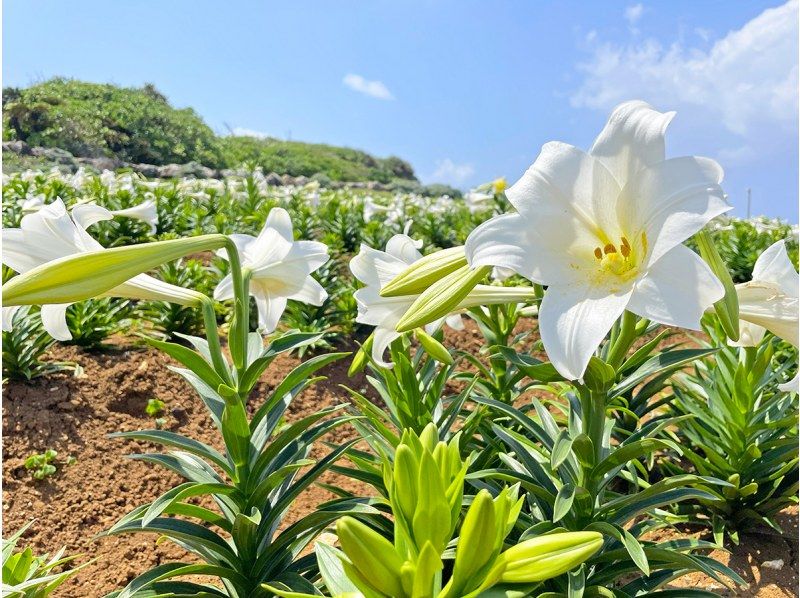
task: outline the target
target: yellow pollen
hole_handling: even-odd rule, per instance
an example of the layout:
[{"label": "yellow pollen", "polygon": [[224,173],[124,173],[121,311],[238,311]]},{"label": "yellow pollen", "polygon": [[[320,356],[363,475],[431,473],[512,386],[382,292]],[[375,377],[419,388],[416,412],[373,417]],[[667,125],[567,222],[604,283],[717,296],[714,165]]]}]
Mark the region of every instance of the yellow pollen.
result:
[{"label": "yellow pollen", "polygon": [[[596,247],[593,252],[595,257],[599,262],[599,270],[598,275],[606,279],[610,275],[621,281],[625,281],[637,276],[641,254],[634,248],[626,237],[622,236],[618,245],[611,243]],[[645,252],[647,241],[643,232],[642,235],[642,242]]]}]

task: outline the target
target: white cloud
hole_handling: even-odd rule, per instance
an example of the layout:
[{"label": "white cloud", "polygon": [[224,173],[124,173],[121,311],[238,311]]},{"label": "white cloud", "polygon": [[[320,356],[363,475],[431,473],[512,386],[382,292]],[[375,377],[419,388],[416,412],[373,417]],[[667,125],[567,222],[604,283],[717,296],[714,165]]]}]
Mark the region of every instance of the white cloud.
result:
[{"label": "white cloud", "polygon": [[718,152],[717,159],[722,163],[728,165],[740,164],[748,162],[757,156],[757,152],[749,145],[745,144],[737,147],[724,148]]},{"label": "white cloud", "polygon": [[[796,122],[798,97],[798,0],[789,0],[786,4],[765,11],[742,26],[719,39],[707,51],[676,41],[667,47],[654,39],[625,44],[600,41],[599,36],[590,42],[591,58],[577,67],[584,76],[583,84],[570,96],[573,106],[607,110],[622,101],[635,98],[646,99],[662,109],[699,110],[722,123],[726,130],[740,136],[760,134],[763,127],[779,127]],[[626,19],[638,18],[637,13],[636,6],[626,9]]]},{"label": "white cloud", "polygon": [[644,7],[642,3],[638,3],[636,4],[627,6],[624,12],[624,17],[628,22],[630,26],[634,27],[641,17],[644,11]]},{"label": "white cloud", "polygon": [[393,100],[394,97],[384,83],[378,80],[368,80],[358,74],[348,73],[343,79],[343,84],[355,91],[374,98],[384,100]]},{"label": "white cloud", "polygon": [[430,179],[435,182],[446,183],[457,187],[465,183],[475,172],[473,165],[469,164],[458,164],[448,158],[437,162],[437,167]]},{"label": "white cloud", "polygon": [[242,127],[234,127],[232,130],[232,136],[242,136],[253,137],[259,139],[263,139],[268,137],[268,134],[263,132]]}]

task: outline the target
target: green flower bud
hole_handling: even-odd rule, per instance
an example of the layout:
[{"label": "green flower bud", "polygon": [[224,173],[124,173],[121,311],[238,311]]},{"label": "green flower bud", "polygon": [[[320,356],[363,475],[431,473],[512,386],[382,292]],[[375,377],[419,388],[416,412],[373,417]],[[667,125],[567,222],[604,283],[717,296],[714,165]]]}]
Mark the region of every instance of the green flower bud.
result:
[{"label": "green flower bud", "polygon": [[415,295],[421,293],[433,284],[454,271],[466,265],[466,259],[463,246],[438,251],[423,257],[412,264],[381,289],[380,293],[381,297],[393,297],[407,295]]},{"label": "green flower bud", "polygon": [[419,491],[417,484],[418,478],[419,463],[411,448],[404,444],[400,444],[396,450],[391,494],[393,498],[393,510],[395,510],[395,516],[402,516],[410,526],[417,503],[417,498]]},{"label": "green flower bud", "polygon": [[450,509],[445,496],[445,489],[438,469],[431,453],[426,451],[421,455],[418,482],[419,490],[412,526],[415,545],[419,549],[427,542],[431,542],[436,550],[441,554],[452,536],[453,528]]},{"label": "green flower bud", "polygon": [[420,344],[429,355],[435,360],[448,365],[452,364],[454,361],[452,356],[443,344],[427,333],[421,328],[415,329],[415,335]]},{"label": "green flower bud", "polygon": [[722,283],[725,290],[725,296],[714,304],[714,309],[728,337],[734,341],[738,341],[740,332],[739,323],[739,306],[737,293],[729,270],[719,254],[708,230],[704,229],[697,233],[694,238],[697,243],[701,256]]},{"label": "green flower bud", "polygon": [[546,535],[528,540],[510,548],[500,555],[499,560],[503,569],[500,580],[507,583],[527,583],[545,580],[562,574],[581,564],[599,550],[603,542],[603,536],[596,532],[565,532]]},{"label": "green flower bud", "polygon": [[374,334],[371,334],[355,354],[348,370],[348,376],[351,377],[364,369],[368,362],[374,341]]},{"label": "green flower bud", "polygon": [[443,569],[443,563],[439,554],[429,541],[423,547],[417,560],[410,595],[414,598],[433,598],[434,585],[437,573]]},{"label": "green flower bud", "polygon": [[185,305],[198,305],[205,296],[194,291],[165,284],[161,285],[155,280],[147,285],[127,283],[131,279],[162,264],[196,252],[221,248],[226,244],[226,236],[214,234],[181,239],[148,243],[74,254],[48,262],[10,280],[3,286],[3,302],[4,306],[72,303],[103,295],[168,301]]},{"label": "green flower bud", "polygon": [[401,571],[404,561],[397,553],[393,545],[388,540],[366,525],[351,517],[345,516],[337,521],[336,529],[342,549],[354,567],[365,581],[373,588],[389,596],[400,597],[405,595],[401,579]]},{"label": "green flower bud", "polygon": [[424,291],[420,295],[409,308],[396,326],[397,332],[405,332],[425,325],[446,316],[456,309],[481,280],[486,276],[491,269],[490,267],[481,267],[473,270],[464,265],[431,285]]},{"label": "green flower bud", "polygon": [[484,489],[477,494],[464,519],[458,541],[452,577],[447,587],[443,597],[451,597],[462,596],[478,587],[483,580],[482,570],[487,569],[494,561],[499,553],[496,541],[497,533],[497,524],[495,512],[495,505],[489,492]]}]

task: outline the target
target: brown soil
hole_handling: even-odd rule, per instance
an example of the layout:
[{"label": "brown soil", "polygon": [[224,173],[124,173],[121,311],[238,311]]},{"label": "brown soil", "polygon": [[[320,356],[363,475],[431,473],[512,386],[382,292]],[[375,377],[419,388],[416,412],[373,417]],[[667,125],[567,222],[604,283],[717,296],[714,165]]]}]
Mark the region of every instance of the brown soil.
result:
[{"label": "brown soil", "polygon": [[[144,463],[124,458],[126,454],[153,451],[154,445],[106,438],[112,432],[152,428],[153,420],[144,413],[148,398],[158,398],[166,403],[165,428],[219,446],[215,428],[193,390],[166,367],[171,361],[153,350],[135,346],[123,338],[112,350],[100,353],[85,352],[73,347],[55,346],[49,358],[78,362],[85,372],[79,379],[68,373],[53,374],[28,383],[8,382],[3,393],[3,532],[6,536],[35,518],[23,541],[37,553],[54,552],[64,545],[69,553],[97,559],[55,593],[57,597],[94,598],[120,588],[144,570],[160,563],[188,558],[183,550],[167,542],[157,543],[154,535],[144,534],[94,538],[134,507],[150,501],[179,482],[178,477]],[[723,595],[757,596],[765,598],[797,596],[797,510],[783,515],[784,536],[757,534],[746,535],[730,557],[729,564],[752,584],[749,590],[729,594],[714,581],[700,576],[688,576],[675,585],[710,589]],[[348,359],[331,365],[322,372],[328,377],[297,398],[289,409],[289,420],[347,400],[340,383],[365,391],[364,377],[347,378]],[[35,481],[24,467],[24,458],[49,448],[58,451],[58,473],[44,481]],[[265,372],[255,403],[299,362],[296,358],[282,356]],[[290,522],[333,495],[320,487],[313,487],[301,496],[289,517]],[[483,341],[473,325],[449,338],[448,342],[476,354]],[[334,482],[362,495],[369,491],[357,482],[328,474],[322,481]],[[353,436],[353,429],[342,427],[325,439],[337,443]],[[762,562],[783,559],[782,570],[762,568]],[[68,466],[69,456],[77,460]]]}]

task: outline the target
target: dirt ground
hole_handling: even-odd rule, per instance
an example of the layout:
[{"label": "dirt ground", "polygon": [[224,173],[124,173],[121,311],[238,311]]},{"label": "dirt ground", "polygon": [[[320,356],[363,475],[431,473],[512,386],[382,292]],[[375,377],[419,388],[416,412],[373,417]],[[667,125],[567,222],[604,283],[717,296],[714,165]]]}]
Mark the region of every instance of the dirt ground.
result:
[{"label": "dirt ground", "polygon": [[[8,382],[3,391],[3,534],[8,535],[31,520],[36,520],[23,538],[37,553],[53,552],[65,545],[68,554],[83,554],[82,560],[97,559],[55,593],[58,597],[95,598],[120,588],[137,575],[156,564],[185,558],[183,550],[150,534],[94,538],[131,509],[148,502],[179,482],[178,477],[124,456],[130,453],[153,451],[153,445],[106,438],[112,432],[151,428],[154,421],[144,412],[148,399],[157,398],[167,404],[163,427],[218,446],[215,428],[193,390],[177,375],[165,368],[170,361],[161,354],[121,339],[111,352],[90,353],[71,347],[55,346],[50,358],[78,362],[85,374],[77,378],[68,372],[51,375],[28,383]],[[749,589],[732,592],[702,575],[686,576],[672,587],[704,588],[726,596],[797,597],[797,544],[798,540],[797,509],[782,513],[783,536],[759,530],[745,536],[731,554],[717,554],[750,583]],[[363,377],[347,378],[348,359],[328,366],[322,373],[328,377],[299,396],[289,408],[289,420],[347,400],[341,384],[362,390],[367,386]],[[25,457],[50,449],[58,451],[58,473],[44,481],[35,481],[24,467]],[[298,362],[297,358],[282,356],[265,372],[256,402]],[[328,491],[314,486],[301,496],[288,520],[313,510],[318,503],[333,497]],[[473,325],[447,341],[473,352],[480,346],[480,337]],[[323,479],[362,494],[367,490],[357,483],[328,475]],[[342,427],[326,440],[341,442],[355,433]]]}]

